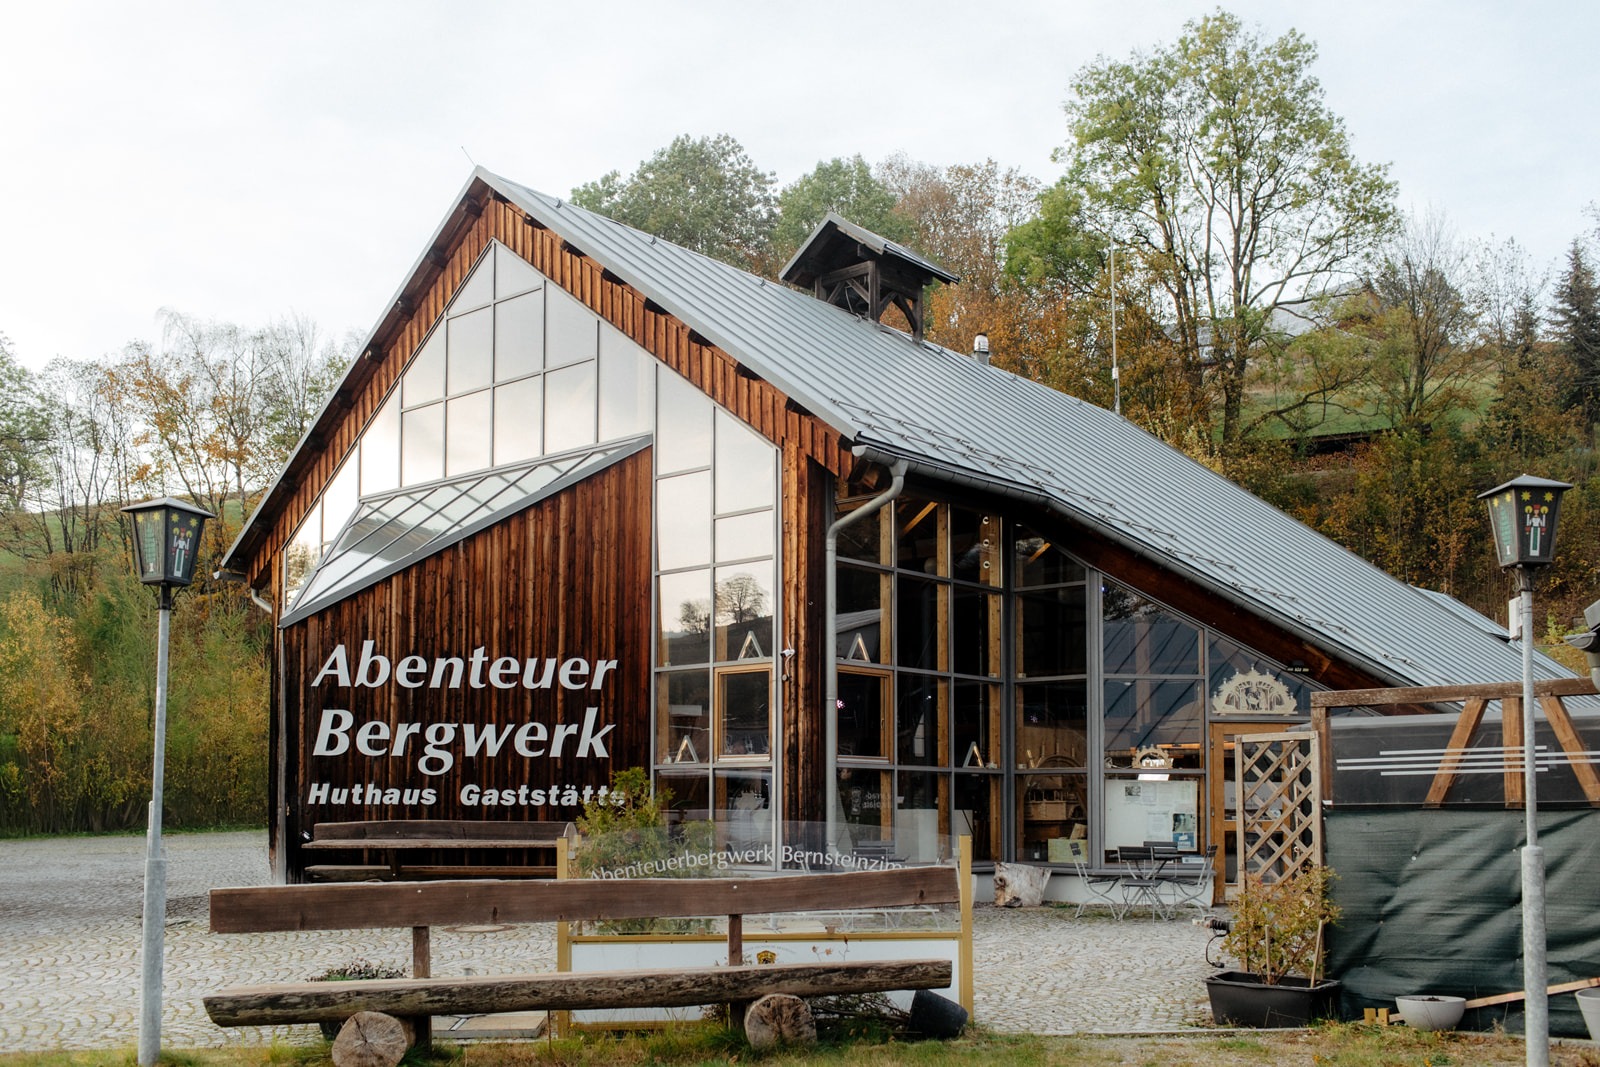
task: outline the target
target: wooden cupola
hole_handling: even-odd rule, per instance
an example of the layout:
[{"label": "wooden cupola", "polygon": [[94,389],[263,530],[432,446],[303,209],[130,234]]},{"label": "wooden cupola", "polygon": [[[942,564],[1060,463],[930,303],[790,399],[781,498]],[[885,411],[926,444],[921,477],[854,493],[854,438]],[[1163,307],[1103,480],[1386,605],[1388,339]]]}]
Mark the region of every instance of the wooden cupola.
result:
[{"label": "wooden cupola", "polygon": [[801,288],[809,288],[817,298],[878,322],[891,304],[900,308],[910,325],[912,334],[920,342],[924,333],[924,288],[934,280],[953,284],[959,277],[900,245],[852,223],[830,212],[781,272],[780,279]]}]

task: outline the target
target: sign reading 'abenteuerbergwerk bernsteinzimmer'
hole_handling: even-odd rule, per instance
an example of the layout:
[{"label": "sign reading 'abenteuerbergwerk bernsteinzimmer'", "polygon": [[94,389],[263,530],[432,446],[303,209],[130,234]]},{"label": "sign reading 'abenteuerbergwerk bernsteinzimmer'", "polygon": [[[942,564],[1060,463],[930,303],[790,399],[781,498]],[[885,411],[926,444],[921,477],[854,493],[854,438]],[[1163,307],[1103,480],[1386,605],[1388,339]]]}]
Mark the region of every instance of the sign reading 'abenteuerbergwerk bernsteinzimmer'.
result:
[{"label": "sign reading 'abenteuerbergwerk bernsteinzimmer'", "polygon": [[[403,786],[358,782],[348,785],[323,780],[308,785],[307,805],[431,807],[438,802],[443,778],[464,761],[480,767],[487,761],[516,761],[517,768],[537,780],[540,760],[611,760],[605,740],[616,724],[601,723],[599,706],[585,708],[581,722],[550,722],[531,717],[510,721],[474,721],[447,717],[424,721],[393,720],[379,716],[360,718],[348,708],[323,706],[315,730],[312,758],[366,759],[372,762],[370,779],[415,783]],[[599,694],[618,661],[577,657],[491,657],[482,646],[465,656],[405,656],[395,661],[376,651],[374,641],[364,641],[354,663],[344,643],[335,647],[311,682],[313,688],[382,690],[388,687],[437,691],[443,699],[450,691],[517,690]],[[610,791],[607,785],[533,780],[508,785],[502,772],[493,786],[468,781],[454,787],[461,807],[577,807]]]}]

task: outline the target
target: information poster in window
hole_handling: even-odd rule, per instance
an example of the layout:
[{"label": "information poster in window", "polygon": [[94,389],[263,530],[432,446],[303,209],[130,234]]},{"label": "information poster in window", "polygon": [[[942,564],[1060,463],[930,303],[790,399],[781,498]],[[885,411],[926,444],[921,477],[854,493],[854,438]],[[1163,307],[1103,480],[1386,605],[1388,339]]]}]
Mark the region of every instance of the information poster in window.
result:
[{"label": "information poster in window", "polygon": [[1182,850],[1194,850],[1197,846],[1199,781],[1194,779],[1165,780],[1108,779],[1105,784],[1106,847],[1139,846],[1148,841],[1171,841]]}]

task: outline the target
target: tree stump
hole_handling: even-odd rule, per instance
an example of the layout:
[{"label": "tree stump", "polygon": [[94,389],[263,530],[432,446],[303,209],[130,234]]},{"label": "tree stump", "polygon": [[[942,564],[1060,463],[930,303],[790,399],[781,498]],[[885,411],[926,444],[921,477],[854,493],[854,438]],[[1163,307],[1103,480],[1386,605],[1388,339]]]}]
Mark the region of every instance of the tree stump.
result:
[{"label": "tree stump", "polygon": [[409,1022],[384,1013],[364,1011],[353,1014],[345,1023],[331,1047],[331,1057],[336,1067],[396,1067],[414,1040],[414,1029]]},{"label": "tree stump", "polygon": [[992,879],[995,895],[995,905],[1004,907],[1038,906],[1042,904],[1044,888],[1051,874],[1050,868],[996,862]]},{"label": "tree stump", "polygon": [[746,1011],[744,1023],[746,1038],[753,1049],[764,1050],[780,1044],[791,1045],[809,1045],[815,1043],[817,1035],[814,1017],[806,1003],[798,997],[786,994],[768,994],[755,1001]]}]

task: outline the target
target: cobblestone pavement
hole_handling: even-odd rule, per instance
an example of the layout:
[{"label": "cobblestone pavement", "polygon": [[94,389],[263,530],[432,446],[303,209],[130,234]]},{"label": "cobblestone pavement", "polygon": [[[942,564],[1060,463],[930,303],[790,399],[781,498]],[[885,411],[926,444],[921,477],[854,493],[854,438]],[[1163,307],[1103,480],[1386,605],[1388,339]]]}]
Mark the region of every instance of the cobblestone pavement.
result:
[{"label": "cobblestone pavement", "polygon": [[[144,838],[133,836],[0,842],[0,1048],[12,1051],[133,1047],[137,1042]],[[977,1021],[1000,1031],[1047,1033],[1169,1030],[1210,1021],[1203,990],[1205,932],[1185,920],[1112,922],[1108,917],[1072,919],[1070,908],[978,909],[975,918],[975,1014]],[[219,1029],[205,1016],[200,997],[222,985],[303,979],[358,957],[387,966],[406,966],[410,956],[409,932],[397,930],[213,936],[207,929],[207,890],[269,882],[264,832],[168,835],[168,898],[163,1007],[163,1045],[175,1048],[267,1044],[276,1037],[299,1043],[316,1039],[313,1026]],[[554,969],[554,929],[550,923],[522,927],[436,929],[431,940],[435,975]]]}]

